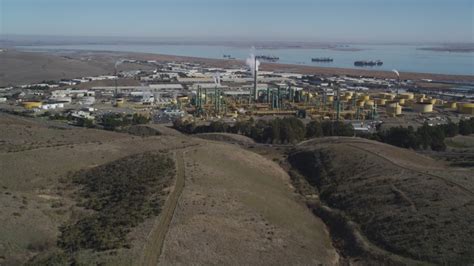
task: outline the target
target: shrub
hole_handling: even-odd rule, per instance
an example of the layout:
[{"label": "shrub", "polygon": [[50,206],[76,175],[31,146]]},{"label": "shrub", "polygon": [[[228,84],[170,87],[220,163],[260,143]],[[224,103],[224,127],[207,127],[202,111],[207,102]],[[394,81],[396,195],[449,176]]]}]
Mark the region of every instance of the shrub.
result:
[{"label": "shrub", "polygon": [[147,117],[140,114],[133,114],[132,120],[131,124],[134,125],[142,124],[146,124],[150,122],[150,118]]},{"label": "shrub", "polygon": [[82,171],[75,174],[72,179],[73,183],[81,186],[79,194],[81,205],[87,209],[93,210],[93,214],[81,218],[60,228],[61,234],[58,241],[58,246],[69,252],[74,252],[81,249],[93,249],[97,251],[119,248],[126,244],[126,236],[129,231],[147,218],[159,214],[161,203],[161,192],[163,188],[169,185],[170,179],[174,171],[174,162],[165,155],[157,153],[145,153],[124,158],[108,164],[97,167],[87,171]]},{"label": "shrub", "polygon": [[474,118],[470,118],[469,120],[465,119],[464,120],[460,120],[459,125],[459,133],[463,135],[467,135],[472,134],[474,133]]},{"label": "shrub", "polygon": [[341,121],[324,121],[321,126],[322,126],[323,135],[326,136],[353,136],[354,134],[354,129],[351,124],[346,124]]},{"label": "shrub", "polygon": [[410,126],[407,128],[401,127],[393,127],[388,130],[383,132],[379,132],[379,136],[382,141],[389,144],[400,147],[417,149],[420,146],[419,141],[413,127]]},{"label": "shrub", "polygon": [[311,122],[307,124],[306,129],[306,136],[307,138],[322,137],[324,136],[323,133],[322,127],[320,122],[315,121],[311,121]]}]

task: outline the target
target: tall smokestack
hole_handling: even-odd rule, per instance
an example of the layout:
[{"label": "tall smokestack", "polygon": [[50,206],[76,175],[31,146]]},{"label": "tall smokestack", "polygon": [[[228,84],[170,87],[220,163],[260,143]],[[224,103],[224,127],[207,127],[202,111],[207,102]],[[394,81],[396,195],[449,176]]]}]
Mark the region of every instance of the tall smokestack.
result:
[{"label": "tall smokestack", "polygon": [[258,68],[260,63],[258,59],[257,61],[257,55],[256,57],[254,52],[256,48],[252,47],[252,50],[250,54],[249,58],[246,59],[246,65],[249,67],[250,71],[254,78],[253,95],[252,97],[252,89],[250,89],[249,102],[249,104],[252,100],[253,97],[254,99],[255,103],[258,97],[257,88],[257,82]]},{"label": "tall smokestack", "polygon": [[114,71],[115,79],[114,77],[115,91],[115,98],[118,98],[118,86],[117,82],[118,84],[117,78],[118,80],[117,71],[117,67],[115,67],[115,73]]},{"label": "tall smokestack", "polygon": [[257,73],[258,75],[257,70],[258,66],[257,65],[257,59],[255,55],[254,58],[254,99],[256,103],[258,99],[257,84]]}]

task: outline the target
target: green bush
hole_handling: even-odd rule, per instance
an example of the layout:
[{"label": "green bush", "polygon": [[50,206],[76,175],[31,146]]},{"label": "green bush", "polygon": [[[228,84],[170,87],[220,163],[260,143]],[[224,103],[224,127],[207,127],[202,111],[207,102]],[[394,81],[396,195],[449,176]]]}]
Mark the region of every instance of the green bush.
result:
[{"label": "green bush", "polygon": [[140,114],[133,114],[132,120],[131,124],[134,125],[142,124],[146,124],[150,122],[150,118],[147,117]]},{"label": "green bush", "polygon": [[100,166],[87,171],[79,172],[72,177],[72,183],[81,186],[79,193],[80,205],[93,211],[93,214],[83,217],[60,228],[61,234],[58,241],[58,246],[69,252],[74,252],[81,249],[93,249],[97,251],[119,248],[127,244],[126,236],[130,229],[143,222],[146,218],[156,215],[160,212],[162,198],[160,193],[169,183],[174,172],[174,163],[169,157],[156,153],[145,153],[124,158],[105,165]]},{"label": "green bush", "polygon": [[102,118],[102,124],[105,130],[114,130],[120,127],[126,126],[129,125],[128,121],[123,119],[123,116],[119,114],[107,114],[109,115],[104,115]]},{"label": "green bush", "polygon": [[396,146],[406,148],[410,148],[415,149],[419,148],[420,144],[414,129],[410,126],[407,128],[401,127],[393,127],[387,130],[388,131],[379,132],[379,136],[383,143],[384,142]]},{"label": "green bush", "polygon": [[301,120],[295,117],[286,117],[284,118],[277,118],[270,121],[258,120],[256,122],[252,120],[236,122],[234,127],[222,122],[211,122],[209,126],[203,125],[197,126],[192,122],[188,122],[177,120],[174,123],[174,128],[182,132],[189,134],[216,132],[229,132],[244,135],[251,138],[260,143],[279,143],[283,144],[299,142],[307,137],[336,136],[351,136],[355,134],[351,124],[345,124],[341,122],[325,122],[321,124],[317,122],[312,122],[305,126]]},{"label": "green bush", "polygon": [[469,120],[465,119],[464,120],[460,120],[459,125],[459,133],[463,135],[469,135],[474,133],[474,118],[470,118]]},{"label": "green bush", "polygon": [[324,121],[321,126],[322,126],[323,135],[326,136],[353,136],[354,134],[354,129],[352,125],[351,124],[347,124],[341,121]]},{"label": "green bush", "polygon": [[306,136],[307,138],[324,137],[321,123],[317,121],[312,121],[306,125]]}]

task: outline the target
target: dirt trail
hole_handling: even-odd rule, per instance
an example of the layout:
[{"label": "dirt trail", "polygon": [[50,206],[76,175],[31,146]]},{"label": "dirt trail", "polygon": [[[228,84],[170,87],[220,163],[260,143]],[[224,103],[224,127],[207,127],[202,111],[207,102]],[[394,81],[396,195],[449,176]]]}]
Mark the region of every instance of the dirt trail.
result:
[{"label": "dirt trail", "polygon": [[186,185],[180,199],[164,242],[162,254],[158,261],[160,265],[180,264],[213,265],[269,265],[282,264],[315,265],[321,264],[332,265],[338,262],[339,257],[331,242],[330,236],[324,223],[310,212],[305,205],[297,201],[290,186],[290,179],[286,172],[273,162],[254,153],[231,145],[203,140],[203,144],[192,149],[187,153],[185,165],[186,169]]},{"label": "dirt trail", "polygon": [[[408,164],[404,162],[397,162],[391,159],[386,156],[381,152],[377,152],[369,148],[365,148],[359,145],[366,145],[371,144],[369,141],[361,139],[339,138],[328,138],[323,140],[319,142],[315,142],[315,139],[312,139],[299,143],[298,146],[303,147],[308,144],[321,144],[325,143],[338,144],[344,144],[353,148],[358,149],[371,154],[380,158],[386,161],[395,166],[406,170],[415,172],[436,178],[442,180],[448,184],[456,187],[469,194],[470,195],[474,195],[474,192],[467,188],[445,177],[421,170],[416,167],[412,167]],[[439,166],[430,165],[426,166],[431,170],[445,170],[446,168]],[[389,145],[387,144],[377,143],[377,145]],[[419,158],[423,158],[420,154]]]},{"label": "dirt trail", "polygon": [[348,143],[347,145],[354,148],[359,149],[378,157],[388,162],[389,163],[394,165],[405,170],[411,171],[430,176],[439,179],[443,180],[445,182],[450,185],[455,186],[460,189],[469,194],[474,196],[474,192],[444,177],[436,175],[429,173],[426,171],[421,171],[401,165],[391,160],[380,154],[361,147],[356,145],[350,144]]},{"label": "dirt trail", "polygon": [[150,233],[142,255],[140,258],[138,265],[157,265],[163,248],[164,240],[175,211],[179,199],[184,188],[185,182],[184,155],[185,151],[179,150],[175,152],[176,164],[176,180],[175,187],[165,204],[159,219]]},{"label": "dirt trail", "polygon": [[[316,214],[325,219],[326,223],[348,231],[341,236],[348,242],[341,249],[343,253],[353,254],[357,260],[363,254],[370,254],[367,259],[383,262],[387,260],[412,265],[406,259],[421,261],[425,263],[462,265],[472,261],[472,223],[473,203],[472,179],[467,178],[467,173],[455,169],[409,150],[369,141],[365,141],[348,138],[332,138],[305,142],[289,155],[289,162],[305,176],[305,180],[318,189],[323,203],[329,207],[315,205]],[[344,230],[335,229],[331,232],[340,232]],[[353,245],[354,240],[361,245]],[[339,221],[343,221],[342,225],[338,225]]]}]

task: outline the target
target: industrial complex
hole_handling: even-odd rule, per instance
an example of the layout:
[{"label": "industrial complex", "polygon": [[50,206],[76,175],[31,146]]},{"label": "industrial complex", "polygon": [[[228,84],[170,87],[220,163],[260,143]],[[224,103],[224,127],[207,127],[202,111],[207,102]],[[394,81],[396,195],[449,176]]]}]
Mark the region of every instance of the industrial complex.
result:
[{"label": "industrial complex", "polygon": [[[93,120],[105,114],[114,113],[141,114],[153,119],[157,123],[168,123],[178,119],[190,120],[200,123],[219,120],[228,123],[251,118],[256,119],[283,116],[297,116],[305,121],[316,120],[335,120],[352,123],[356,130],[371,131],[379,124],[386,122],[392,125],[409,125],[416,126],[428,122],[433,125],[474,115],[474,91],[455,92],[465,87],[453,85],[452,91],[420,89],[413,80],[404,80],[398,71],[394,71],[393,79],[383,79],[347,76],[322,76],[266,71],[260,71],[258,57],[251,55],[245,67],[235,68],[212,68],[196,64],[123,59],[116,63],[113,75],[87,77],[11,87],[0,88],[0,108],[9,111],[21,112],[35,116],[56,114],[72,118],[72,124],[79,119],[88,119]],[[154,68],[148,71],[140,70],[120,71],[120,65],[129,63],[139,64]],[[135,85],[122,85],[126,81]]]}]

